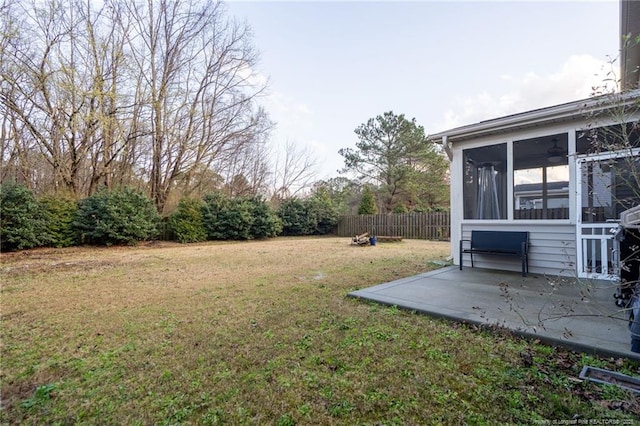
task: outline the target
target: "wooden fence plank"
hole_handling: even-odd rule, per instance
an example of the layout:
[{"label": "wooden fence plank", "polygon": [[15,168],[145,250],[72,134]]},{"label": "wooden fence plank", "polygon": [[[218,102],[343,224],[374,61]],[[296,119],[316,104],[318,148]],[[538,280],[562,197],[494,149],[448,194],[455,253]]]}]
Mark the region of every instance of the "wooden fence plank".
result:
[{"label": "wooden fence plank", "polygon": [[337,236],[346,237],[351,237],[367,232],[373,235],[396,237],[403,237],[407,239],[450,240],[450,216],[448,212],[434,212],[432,213],[420,213],[369,215],[349,215],[340,217],[335,232]]}]

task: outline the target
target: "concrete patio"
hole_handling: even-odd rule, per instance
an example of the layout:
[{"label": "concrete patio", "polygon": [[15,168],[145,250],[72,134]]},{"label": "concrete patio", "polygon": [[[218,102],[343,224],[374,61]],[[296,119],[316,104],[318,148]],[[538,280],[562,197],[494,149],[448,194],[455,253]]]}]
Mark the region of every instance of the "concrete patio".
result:
[{"label": "concrete patio", "polygon": [[630,352],[630,335],[626,319],[627,314],[614,304],[615,283],[607,281],[583,280],[530,274],[522,278],[519,273],[465,267],[461,272],[457,266],[449,266],[429,272],[352,292],[348,296],[364,299],[455,321],[486,326],[499,326],[507,328],[518,334],[582,352],[606,356],[634,358],[640,360],[640,354]]}]

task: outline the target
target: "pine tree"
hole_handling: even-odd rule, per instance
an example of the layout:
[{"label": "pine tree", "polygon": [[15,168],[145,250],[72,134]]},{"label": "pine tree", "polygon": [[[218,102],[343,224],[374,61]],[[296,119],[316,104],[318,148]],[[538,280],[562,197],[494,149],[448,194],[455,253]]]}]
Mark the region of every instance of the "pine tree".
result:
[{"label": "pine tree", "polygon": [[364,190],[362,199],[360,205],[358,209],[358,214],[377,214],[377,209],[374,197],[370,187],[366,186]]}]

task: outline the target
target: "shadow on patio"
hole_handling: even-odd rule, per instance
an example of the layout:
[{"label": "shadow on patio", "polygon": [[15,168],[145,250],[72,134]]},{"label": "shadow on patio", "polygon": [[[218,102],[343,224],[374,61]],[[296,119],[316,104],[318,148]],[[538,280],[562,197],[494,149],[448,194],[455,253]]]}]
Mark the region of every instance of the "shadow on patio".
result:
[{"label": "shadow on patio", "polygon": [[348,296],[369,300],[451,320],[486,326],[496,325],[507,328],[518,334],[537,339],[553,345],[563,346],[578,351],[605,356],[634,358],[640,360],[640,355],[630,351],[630,337],[626,313],[614,304],[615,283],[607,281],[579,280],[564,277],[550,277],[532,274],[522,278],[519,273],[472,268],[460,271],[456,265],[441,269],[352,292]]}]

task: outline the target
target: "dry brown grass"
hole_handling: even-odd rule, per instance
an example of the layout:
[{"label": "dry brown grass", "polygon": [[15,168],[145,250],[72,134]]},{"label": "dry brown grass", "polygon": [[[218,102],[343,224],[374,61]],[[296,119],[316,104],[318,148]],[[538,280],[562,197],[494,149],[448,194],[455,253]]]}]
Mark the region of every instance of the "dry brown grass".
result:
[{"label": "dry brown grass", "polygon": [[[515,374],[525,381],[529,376],[518,369],[524,342],[346,298],[348,291],[426,271],[430,260],[443,258],[448,254],[448,243],[412,240],[369,247],[352,247],[346,238],[281,238],[268,241],[182,245],[159,243],[136,247],[43,249],[2,255],[2,407],[0,417],[4,422],[40,423],[171,424],[185,422],[203,424],[273,423],[282,424],[419,423],[427,417],[445,423],[535,420],[538,394],[527,396],[525,390],[510,382]],[[600,411],[567,391],[558,393],[558,405]],[[557,411],[545,404],[537,417]]]}]

